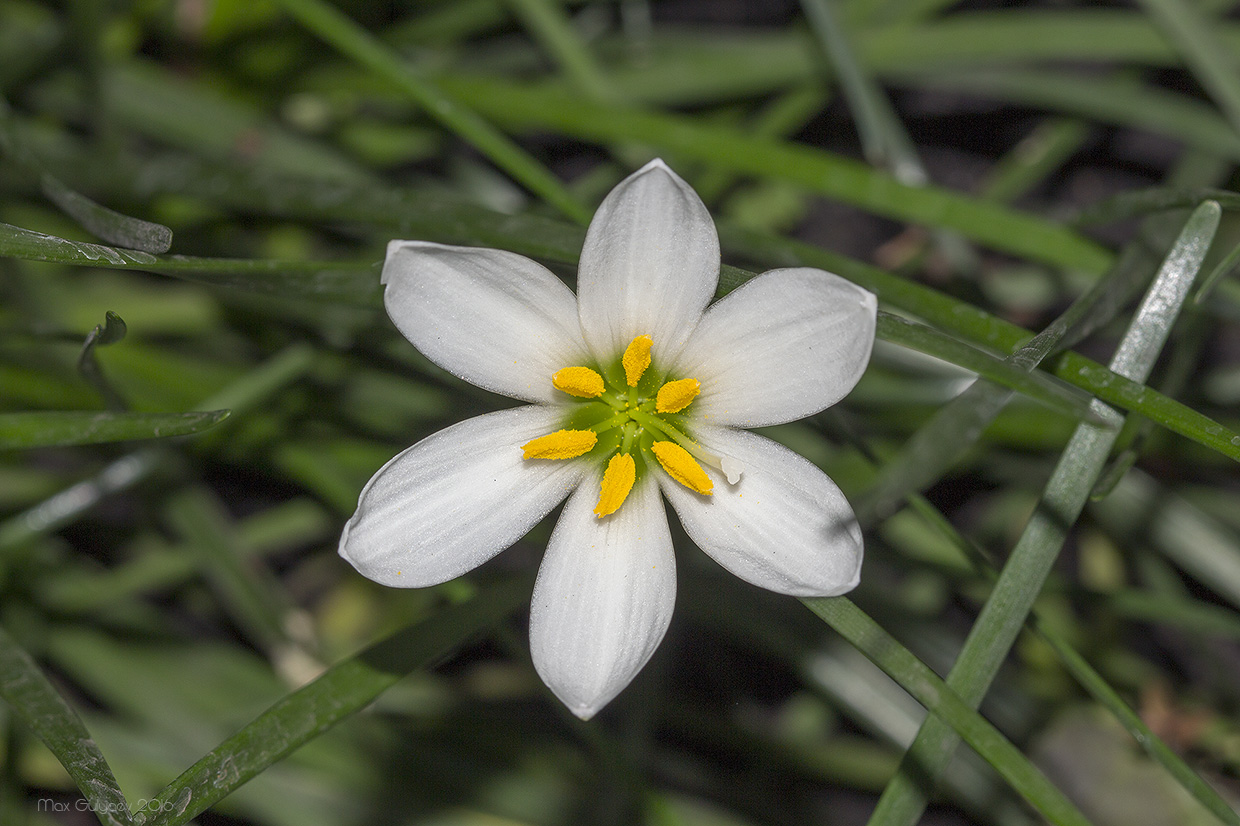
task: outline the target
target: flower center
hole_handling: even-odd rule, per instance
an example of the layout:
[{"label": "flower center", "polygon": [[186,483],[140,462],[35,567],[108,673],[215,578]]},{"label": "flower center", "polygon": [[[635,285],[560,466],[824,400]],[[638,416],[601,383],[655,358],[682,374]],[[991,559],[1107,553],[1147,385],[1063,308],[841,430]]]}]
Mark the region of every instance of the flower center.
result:
[{"label": "flower center", "polygon": [[684,378],[666,381],[651,369],[653,341],[648,335],[640,335],[629,344],[618,363],[601,372],[589,366],[570,366],[556,372],[551,379],[555,389],[582,401],[571,415],[566,428],[535,439],[522,446],[524,459],[564,460],[589,454],[606,461],[596,513],[600,518],[616,512],[651,461],[657,462],[671,478],[700,495],[712,495],[713,483],[699,462],[724,471],[731,485],[739,481],[740,469],[735,461],[708,453],[687,434],[685,412],[702,390],[698,379]]}]

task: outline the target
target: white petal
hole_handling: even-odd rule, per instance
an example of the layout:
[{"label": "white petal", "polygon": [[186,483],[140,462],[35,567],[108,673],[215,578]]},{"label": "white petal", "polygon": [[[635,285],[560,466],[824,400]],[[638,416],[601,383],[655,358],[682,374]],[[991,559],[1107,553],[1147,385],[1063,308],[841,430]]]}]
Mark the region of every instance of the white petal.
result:
[{"label": "white petal", "polygon": [[653,161],[624,180],[605,198],[590,224],[580,259],[578,286],[581,325],[587,342],[599,360],[605,362],[617,357],[637,335],[650,335],[654,342],[654,358],[665,362],[678,353],[716,290],[720,263],[719,241],[712,219],[698,195],[661,161]]},{"label": "white petal", "polygon": [[795,268],[772,271],[756,277],[714,304],[703,317],[690,340],[672,366],[672,377],[699,379],[702,390],[687,413],[712,424],[756,427],[792,421],[819,412],[847,395],[866,369],[875,338],[876,300],[873,294],[835,275],[817,269]]},{"label": "white petal", "polygon": [[382,584],[397,587],[422,587],[448,581],[474,568],[515,542],[565,498],[590,467],[583,462],[523,460],[520,445],[561,427],[563,412],[552,407],[526,406],[472,418],[435,433],[395,457],[376,473],[361,493],[357,510],[345,527],[338,552],[366,576]]},{"label": "white petal", "polygon": [[799,596],[834,596],[852,589],[858,582],[863,552],[861,533],[850,505],[836,485],[816,466],[784,446],[755,434],[737,430],[699,427],[694,433],[707,450],[742,461],[746,470],[736,485],[728,485],[719,471],[706,468],[714,483],[713,495],[699,496],[658,471],[659,485],[676,511],[687,534],[700,548],[738,577],[772,591]]},{"label": "white petal", "polygon": [[423,354],[448,371],[480,387],[515,398],[547,402],[563,401],[565,397],[551,386],[551,374],[564,367],[585,364],[588,360],[577,317],[575,299],[570,289],[543,266],[520,255],[500,250],[449,246],[417,241],[391,241],[382,274],[386,310],[398,328]]},{"label": "white petal", "polygon": [[657,484],[638,484],[617,512],[600,520],[592,513],[598,499],[598,486],[590,482],[597,474],[588,478],[569,499],[552,536],[534,588],[530,621],[531,651],[536,670],[560,700],[579,718],[589,719],[623,689],[650,658],[666,632],[673,609],[676,585],[671,536]]}]

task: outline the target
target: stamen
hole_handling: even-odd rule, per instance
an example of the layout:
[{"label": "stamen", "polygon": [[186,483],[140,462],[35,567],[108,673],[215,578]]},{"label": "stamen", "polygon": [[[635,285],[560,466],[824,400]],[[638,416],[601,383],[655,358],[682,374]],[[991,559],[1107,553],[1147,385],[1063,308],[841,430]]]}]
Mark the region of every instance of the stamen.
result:
[{"label": "stamen", "polygon": [[651,450],[661,465],[673,479],[698,494],[710,495],[713,489],[713,482],[702,468],[684,448],[670,441],[656,441],[651,446]]},{"label": "stamen", "polygon": [[656,397],[656,413],[676,413],[687,407],[696,397],[700,392],[700,383],[697,379],[687,378],[666,383],[659,390]]},{"label": "stamen", "polygon": [[535,439],[523,445],[523,459],[535,458],[557,460],[574,458],[589,452],[597,442],[597,434],[591,430],[561,430]]},{"label": "stamen", "polygon": [[653,343],[651,337],[647,335],[636,336],[628,346],[622,358],[622,365],[625,372],[628,387],[635,387],[644,373],[651,363],[650,353]]},{"label": "stamen", "polygon": [[614,512],[622,505],[632,488],[635,481],[635,463],[631,455],[624,453],[619,453],[611,458],[605,471],[601,483],[600,497],[594,513],[601,518]]},{"label": "stamen", "polygon": [[553,375],[553,386],[560,391],[582,398],[594,398],[600,396],[605,388],[604,381],[601,375],[590,368],[581,366],[563,368]]}]

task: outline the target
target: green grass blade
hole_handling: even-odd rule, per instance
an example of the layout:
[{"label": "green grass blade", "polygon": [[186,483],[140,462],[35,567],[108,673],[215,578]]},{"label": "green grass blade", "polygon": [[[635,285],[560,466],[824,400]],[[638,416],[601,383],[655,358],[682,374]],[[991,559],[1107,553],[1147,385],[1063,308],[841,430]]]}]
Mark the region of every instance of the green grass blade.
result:
[{"label": "green grass blade", "polygon": [[580,223],[587,223],[591,214],[545,167],[471,110],[444,92],[430,80],[414,71],[394,53],[337,9],[318,0],[279,0],[281,6],[305,26],[341,52],[398,86],[432,117],[473,145],[500,168],[569,217]]},{"label": "green grass blade", "polygon": [[613,100],[616,95],[607,78],[574,28],[564,11],[560,0],[507,0],[507,4],[513,8],[525,26],[562,69],[569,80],[581,94],[593,100]]},{"label": "green grass blade", "polygon": [[846,597],[803,599],[803,603],[891,677],[933,714],[927,720],[943,720],[998,771],[1011,786],[1052,823],[1086,826],[1089,822],[1071,802],[1016,748],[965,702],[930,669]]},{"label": "green grass blade", "polygon": [[877,334],[881,339],[931,355],[977,373],[981,376],[1003,387],[1020,392],[1056,411],[1077,419],[1083,418],[1103,425],[1102,419],[1090,411],[1091,397],[1083,391],[1045,373],[1033,372],[952,338],[934,329],[885,312],[879,312]]},{"label": "green grass blade", "polygon": [[199,283],[273,295],[293,295],[345,300],[360,304],[372,303],[380,294],[375,263],[221,259],[178,256],[158,256],[143,252],[70,240],[0,223],[0,256],[81,266],[139,270],[172,276]]},{"label": "green grass blade", "polygon": [[70,775],[100,821],[105,826],[128,826],[133,822],[124,796],[109,765],[75,711],[59,694],[33,660],[4,630],[0,627],[0,695],[18,717],[48,748]]},{"label": "green grass blade", "polygon": [[1172,43],[1181,58],[1225,114],[1233,129],[1240,133],[1240,77],[1234,51],[1225,46],[1216,36],[1217,21],[1203,19],[1196,6],[1179,0],[1140,0],[1140,4]]},{"label": "green grass blade", "polygon": [[695,119],[625,107],[611,107],[588,103],[572,96],[494,80],[471,79],[450,82],[455,94],[491,117],[514,128],[552,128],[572,137],[609,142],[628,140],[641,142],[681,157],[697,159],[735,172],[793,183],[808,190],[894,219],[952,229],[985,245],[1050,264],[1096,273],[1106,270],[1112,255],[1096,244],[1054,223],[1031,215],[997,207],[943,188],[907,186],[865,164],[800,144],[746,134],[728,126],[702,123]]},{"label": "green grass blade", "polygon": [[[1077,428],[1045,488],[1039,504],[1025,528],[947,678],[947,684],[973,707],[979,705],[1023,624],[1068,533],[1084,507],[1119,431],[1082,424]],[[1153,365],[1186,298],[1217,229],[1222,210],[1214,202],[1206,202],[1192,214],[1156,277],[1111,362],[1115,371],[1136,380],[1144,380]],[[935,718],[928,718],[902,761],[902,767],[884,791],[870,821],[873,826],[911,826],[919,820],[929,797],[925,782],[934,783],[959,743],[955,732]],[[1114,412],[1099,404],[1099,413],[1119,419]]]},{"label": "green grass blade", "polygon": [[168,227],[122,214],[101,205],[68,187],[44,168],[41,162],[22,140],[19,132],[14,129],[11,112],[5,100],[0,97],[0,151],[25,169],[28,174],[38,179],[44,194],[66,214],[73,218],[88,231],[109,243],[150,253],[164,253],[172,246],[172,232]]},{"label": "green grass blade", "polygon": [[1173,138],[1199,150],[1233,160],[1240,160],[1240,137],[1210,105],[1183,95],[1149,86],[1125,75],[1089,77],[1077,73],[1012,69],[996,69],[982,72],[917,73],[895,80],[919,87],[970,93],[1052,110],[1099,122],[1145,130]]},{"label": "green grass blade", "polygon": [[857,61],[849,36],[837,15],[832,0],[801,0],[802,10],[822,44],[822,50],[832,65],[849,103],[867,160],[873,165],[888,169],[899,182],[912,186],[924,186],[928,178],[914,147],[889,101],[878,86]]},{"label": "green grass blade", "polygon": [[63,411],[0,413],[0,450],[25,449],[39,447],[81,445],[192,435],[214,426],[229,416],[229,410],[216,410],[207,412],[154,414],[77,411]]},{"label": "green grass blade", "polygon": [[1149,756],[1165,768],[1178,783],[1222,823],[1231,826],[1240,826],[1240,816],[1229,804],[1142,721],[1140,717],[1088,662],[1046,623],[1038,622],[1036,626],[1040,635],[1052,648],[1079,684],[1083,687],[1118,720]]},{"label": "green grass blade", "polygon": [[529,584],[523,580],[490,587],[462,605],[450,607],[373,645],[357,655],[332,666],[313,682],[291,693],[194,764],[158,794],[138,815],[147,814],[146,826],[178,826],[198,816],[210,806],[305,743],[360,710],[409,673],[432,664],[469,639],[500,620],[528,598]]}]

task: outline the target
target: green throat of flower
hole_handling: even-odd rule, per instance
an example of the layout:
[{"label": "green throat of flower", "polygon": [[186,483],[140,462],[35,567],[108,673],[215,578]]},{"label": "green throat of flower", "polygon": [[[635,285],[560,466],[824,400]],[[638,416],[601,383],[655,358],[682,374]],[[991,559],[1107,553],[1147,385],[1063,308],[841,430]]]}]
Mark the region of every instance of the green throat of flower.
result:
[{"label": "green throat of flower", "polygon": [[739,481],[740,469],[734,461],[708,453],[687,434],[684,414],[702,390],[699,380],[690,377],[666,381],[651,369],[652,338],[643,334],[632,341],[617,364],[602,372],[587,366],[570,366],[556,372],[551,379],[556,389],[583,401],[570,417],[566,428],[535,439],[523,445],[524,459],[564,460],[588,455],[606,463],[595,513],[601,518],[616,512],[653,458],[676,482],[705,497],[713,493],[713,483],[699,462],[723,471],[732,485]]}]

